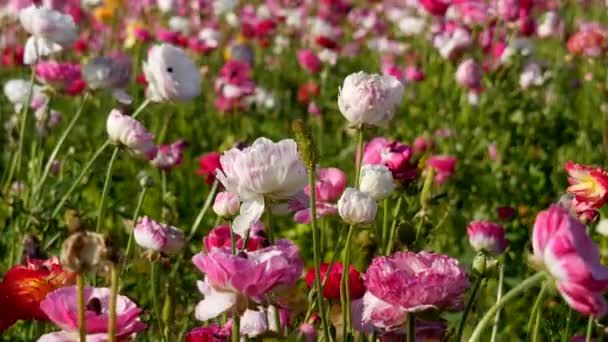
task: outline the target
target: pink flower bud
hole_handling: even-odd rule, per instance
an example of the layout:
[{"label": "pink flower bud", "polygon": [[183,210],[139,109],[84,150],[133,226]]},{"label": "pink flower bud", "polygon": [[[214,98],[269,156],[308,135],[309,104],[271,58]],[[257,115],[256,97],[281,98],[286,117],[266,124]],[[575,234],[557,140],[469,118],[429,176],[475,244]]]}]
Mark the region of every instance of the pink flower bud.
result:
[{"label": "pink flower bud", "polygon": [[114,144],[121,145],[125,147],[136,156],[151,159],[156,155],[157,149],[153,141],[154,137],[136,120],[129,116],[122,114],[119,110],[113,109],[108,117],[106,125],[108,135],[110,139]]},{"label": "pink flower bud", "polygon": [[494,255],[499,255],[505,250],[508,245],[508,242],[505,237],[504,229],[499,225],[495,223],[487,221],[473,221],[468,225],[467,230],[469,241],[474,250],[478,252],[485,252]]},{"label": "pink flower bud", "polygon": [[300,49],[297,53],[297,59],[300,66],[310,73],[315,74],[320,72],[322,67],[322,63],[318,56],[310,49]]},{"label": "pink flower bud", "polygon": [[218,193],[215,199],[212,209],[218,216],[228,218],[236,216],[239,212],[240,206],[240,202],[237,196],[230,192],[225,191]]},{"label": "pink flower bud", "polygon": [[183,231],[175,227],[159,223],[146,216],[140,219],[136,225],[133,232],[135,240],[141,247],[154,251],[166,254],[174,254],[183,248],[185,244],[185,239]]},{"label": "pink flower bud", "polygon": [[457,83],[464,87],[468,89],[477,89],[481,88],[481,79],[483,74],[483,70],[479,64],[475,60],[471,59],[467,59],[460,64],[457,69],[456,74],[456,79]]}]

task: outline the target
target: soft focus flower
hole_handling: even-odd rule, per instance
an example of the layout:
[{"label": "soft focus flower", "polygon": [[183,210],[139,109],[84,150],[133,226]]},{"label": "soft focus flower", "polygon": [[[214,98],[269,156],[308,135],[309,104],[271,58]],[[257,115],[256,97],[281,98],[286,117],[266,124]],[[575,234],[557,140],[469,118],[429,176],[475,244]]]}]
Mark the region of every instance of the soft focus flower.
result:
[{"label": "soft focus flower", "polygon": [[151,48],[148,54],[148,60],[144,62],[143,69],[148,84],[147,93],[148,98],[154,102],[171,101],[187,101],[199,95],[201,79],[200,74],[197,68],[182,49],[169,44],[160,44]]},{"label": "soft focus flower", "polygon": [[431,14],[437,16],[443,16],[446,12],[450,5],[450,1],[442,0],[420,0],[420,3],[423,7],[426,10]]},{"label": "soft focus flower", "polygon": [[472,221],[467,228],[467,234],[471,245],[475,251],[479,252],[483,251],[494,255],[498,255],[502,253],[508,245],[508,242],[505,237],[505,233],[503,227],[495,223],[488,221]]},{"label": "soft focus flower", "polygon": [[[337,213],[337,207],[335,203],[340,197],[346,187],[347,177],[343,171],[337,168],[321,168],[316,171],[317,177],[315,182],[316,214],[317,218],[323,217]],[[304,189],[304,194],[299,197],[297,195],[291,202],[291,207],[295,212],[294,219],[297,223],[308,224],[311,222],[310,200],[310,187],[308,184]]]},{"label": "soft focus flower", "polygon": [[165,171],[168,171],[178,166],[182,163],[183,159],[183,152],[189,144],[182,139],[181,139],[171,144],[167,144],[158,146],[157,150],[156,155],[151,161],[151,165]]},{"label": "soft focus flower", "polygon": [[548,209],[541,212],[537,216],[534,225],[532,240],[533,252],[533,260],[544,267],[554,279],[561,294],[569,305],[575,310],[584,315],[592,315],[599,318],[605,314],[607,309],[606,302],[602,295],[608,288],[608,269],[600,263],[600,255],[598,247],[586,233],[585,226],[575,218],[569,214],[568,210],[558,205],[553,205]]},{"label": "soft focus flower", "polygon": [[317,337],[315,326],[309,323],[302,323],[298,329],[300,335],[306,338],[306,342],[312,342],[316,341],[316,335]]},{"label": "soft focus flower", "polygon": [[63,243],[60,257],[61,263],[66,269],[75,272],[95,272],[103,268],[107,259],[108,251],[106,244],[105,239],[101,234],[84,231],[78,231],[69,236]]},{"label": "soft focus flower", "polygon": [[384,165],[392,172],[393,176],[396,180],[408,181],[416,178],[418,174],[417,168],[410,161],[413,154],[412,150],[409,146],[396,141],[390,141],[381,137],[376,137],[365,146],[362,159],[363,165]]},{"label": "soft focus flower", "polygon": [[303,268],[298,249],[291,241],[281,239],[276,241],[276,245],[251,252],[243,251],[236,255],[232,255],[229,247],[217,248],[210,251],[197,254],[193,257],[193,262],[198,269],[206,274],[205,282],[198,282],[199,290],[205,295],[205,299],[196,306],[196,318],[203,321],[213,318],[228,310],[235,309],[240,313],[244,312],[246,308],[244,305],[248,299],[259,303],[271,291],[280,286],[292,286],[299,278]]},{"label": "soft focus flower", "polygon": [[69,63],[60,63],[53,61],[49,61],[47,62],[40,62],[35,65],[35,73],[38,80],[43,83],[59,91],[74,95],[83,90],[86,85],[81,75],[80,65]]},{"label": "soft focus flower", "polygon": [[570,53],[577,55],[584,55],[590,57],[597,57],[602,53],[606,46],[606,35],[599,27],[595,27],[591,27],[585,28],[571,35],[567,42],[567,47]]},{"label": "soft focus flower", "polygon": [[352,224],[370,223],[374,221],[377,213],[377,205],[374,199],[368,194],[352,188],[346,188],[340,199],[338,201],[338,211],[341,218],[346,222]]},{"label": "soft focus flower", "polygon": [[378,201],[387,198],[395,190],[395,184],[390,170],[385,165],[377,165],[370,164],[361,166],[360,185],[360,190],[370,195],[374,199]]},{"label": "soft focus flower", "polygon": [[564,28],[564,24],[559,14],[555,11],[550,11],[545,13],[537,29],[538,36],[542,38],[557,37],[563,34]]},{"label": "soft focus flower", "polygon": [[64,47],[71,45],[77,38],[76,26],[72,16],[58,12],[52,9],[43,6],[39,7],[32,5],[20,11],[19,17],[21,24],[26,31],[31,34],[25,45],[24,60],[24,64],[32,64],[36,62],[40,56],[45,56],[62,51]]},{"label": "soft focus flower", "polygon": [[598,223],[595,230],[596,230],[597,233],[605,237],[608,236],[608,219],[601,219]]},{"label": "soft focus flower", "polygon": [[[228,224],[215,227],[203,238],[203,244],[207,252],[209,252],[216,248],[231,247],[230,227]],[[263,224],[259,222],[251,224],[249,231],[249,238],[247,242],[247,251],[254,251],[268,246],[268,242],[265,233]],[[243,249],[243,244],[244,242],[240,236],[236,235],[235,238],[236,249]]]},{"label": "soft focus flower", "polygon": [[503,20],[508,22],[517,20],[520,16],[520,0],[497,0],[497,8],[498,14]]},{"label": "soft focus flower", "polygon": [[291,198],[299,191],[303,189],[307,182],[307,175],[306,168],[299,157],[296,141],[289,139],[282,140],[276,143],[266,138],[257,138],[251,146],[241,150],[234,148],[224,153],[220,159],[221,169],[217,173],[217,179],[231,192],[238,196],[243,203],[240,209],[240,214],[233,222],[233,228],[236,233],[243,236],[251,223],[260,219],[265,207],[265,197],[275,200],[282,200]]},{"label": "soft focus flower", "polygon": [[320,73],[322,66],[322,62],[311,49],[300,49],[297,53],[297,58],[298,62],[302,68],[309,72],[313,74]]},{"label": "soft focus flower", "polygon": [[452,177],[456,166],[457,160],[455,157],[446,155],[438,155],[436,156],[432,156],[427,160],[426,165],[434,169],[436,173],[434,179],[435,183],[442,184]]},{"label": "soft focus flower", "polygon": [[[29,81],[22,79],[10,79],[4,85],[3,90],[5,95],[13,105],[16,112],[21,110],[28,100],[28,96],[30,99],[30,106],[36,109],[46,106],[48,102],[48,96],[43,92],[43,88],[35,84],[31,85]],[[30,86],[32,86],[32,94],[29,96]]]},{"label": "soft focus flower", "polygon": [[221,169],[220,159],[221,155],[216,152],[209,152],[199,158],[199,169],[197,170],[197,174],[204,177],[207,184],[211,184],[215,181],[215,177],[218,169]]},{"label": "soft focus flower", "polygon": [[[331,269],[328,277],[327,272],[330,266],[328,263],[321,263],[319,270],[320,270],[321,282],[323,285],[323,297],[330,299],[340,299],[340,286],[343,269],[343,265],[340,261],[335,263],[331,264]],[[349,271],[348,275],[349,279],[349,287],[350,299],[355,300],[362,297],[366,290],[360,273],[351,265],[349,265]],[[315,280],[315,269],[313,266],[307,273],[305,277],[306,282],[309,288],[313,288]]]},{"label": "soft focus flower", "polygon": [[114,144],[120,145],[125,147],[135,156],[149,159],[153,159],[156,155],[157,149],[153,141],[154,138],[152,134],[148,133],[144,126],[135,119],[127,115],[123,115],[119,110],[113,109],[109,115],[107,120],[106,127],[109,138]]},{"label": "soft focus flower", "polygon": [[520,87],[525,90],[531,87],[536,86],[540,86],[544,83],[546,78],[543,72],[542,67],[539,63],[535,62],[528,62],[524,68],[524,69],[520,75],[519,82]]},{"label": "soft focus flower", "polygon": [[368,74],[364,72],[357,72],[346,77],[340,91],[338,98],[338,105],[342,114],[349,122],[351,126],[360,127],[363,125],[382,126],[386,126],[393,117],[396,107],[400,104],[404,91],[404,85],[392,76],[383,76],[375,74]]},{"label": "soft focus flower", "polygon": [[569,193],[574,194],[576,201],[586,204],[589,208],[598,209],[602,207],[608,200],[608,172],[600,167],[593,167],[575,163],[569,160],[565,166],[566,171],[568,174],[568,183],[571,185],[565,190]]},{"label": "soft focus flower", "polygon": [[75,280],[75,274],[66,270],[60,265],[57,256],[47,260],[27,260],[27,265],[16,265],[9,269],[5,274],[0,287],[1,295],[6,299],[6,303],[11,308],[12,314],[13,319],[29,320],[33,319],[40,320],[47,320],[46,315],[40,310],[40,302],[45,298],[47,294],[61,287],[72,285]]},{"label": "soft focus flower", "polygon": [[188,332],[185,336],[185,342],[223,342],[225,339],[221,332],[221,327],[216,323],[212,323],[206,326],[195,328]]},{"label": "soft focus flower", "polygon": [[237,196],[230,192],[224,191],[226,192],[221,192],[216,195],[212,209],[218,216],[226,218],[235,217],[238,213],[240,208],[240,204],[239,200]]},{"label": "soft focus flower", "polygon": [[184,232],[178,228],[165,224],[159,223],[146,216],[140,218],[133,230],[134,237],[137,244],[146,249],[157,252],[161,252],[165,254],[174,254],[182,249],[185,244]]},{"label": "soft focus flower", "polygon": [[473,44],[473,40],[469,31],[465,28],[459,26],[442,31],[433,38],[433,44],[438,50],[440,55],[447,60],[455,60],[463,54]]},{"label": "soft focus flower", "polygon": [[245,104],[245,99],[255,93],[255,83],[251,77],[251,68],[249,64],[245,62],[237,60],[230,60],[222,67],[218,78],[215,82],[215,89],[218,96],[215,101],[215,105],[218,110],[223,112],[227,112],[234,109],[244,108]]},{"label": "soft focus flower", "polygon": [[[77,289],[75,285],[58,289],[48,294],[40,305],[41,309],[56,326],[62,329],[62,331],[45,334],[38,339],[39,342],[73,341],[77,340],[79,334]],[[87,340],[96,341],[104,341],[109,340],[108,332],[110,289],[86,287],[84,290],[86,307],[86,320]],[[147,325],[139,320],[139,315],[142,311],[136,304],[127,297],[119,295],[116,304],[116,336],[118,340],[126,340],[130,338],[136,333],[145,329]]]},{"label": "soft focus flower", "polygon": [[418,253],[410,252],[398,252],[391,256],[382,256],[374,258],[364,277],[367,289],[376,297],[407,312],[417,312],[432,309],[439,309],[456,310],[463,307],[463,294],[469,285],[466,273],[458,261],[448,256],[423,251]]},{"label": "soft focus flower", "polygon": [[475,60],[471,59],[467,59],[460,64],[457,69],[456,74],[456,79],[457,83],[464,87],[468,89],[477,89],[481,88],[481,79],[483,75],[483,71],[481,67]]},{"label": "soft focus flower", "polygon": [[82,67],[82,73],[83,77],[90,89],[107,89],[111,91],[115,99],[120,102],[126,104],[130,104],[132,99],[126,92],[125,89],[129,82],[130,65],[123,63],[116,59],[108,57],[95,57]]}]

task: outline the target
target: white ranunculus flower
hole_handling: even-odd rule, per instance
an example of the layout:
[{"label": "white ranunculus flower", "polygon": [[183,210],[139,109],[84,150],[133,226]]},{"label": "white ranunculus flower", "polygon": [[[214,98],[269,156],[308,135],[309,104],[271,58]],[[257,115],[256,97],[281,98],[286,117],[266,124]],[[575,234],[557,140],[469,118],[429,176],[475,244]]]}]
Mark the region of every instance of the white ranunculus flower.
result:
[{"label": "white ranunculus flower", "polygon": [[106,124],[106,128],[109,138],[114,144],[126,147],[133,155],[151,160],[155,157],[157,149],[154,143],[154,136],[147,131],[144,126],[135,119],[127,115],[123,115],[119,110],[113,109],[109,115]]},{"label": "white ranunculus flower", "polygon": [[190,33],[191,28],[189,19],[185,17],[179,16],[173,16],[169,19],[168,24],[169,27],[172,31],[179,32],[185,35],[189,35]]},{"label": "white ranunculus flower", "polygon": [[361,169],[360,188],[361,191],[366,193],[376,200],[381,200],[386,198],[395,190],[395,184],[390,170],[385,165],[363,165]]},{"label": "white ranunculus flower", "polygon": [[46,7],[37,7],[32,5],[20,11],[19,17],[21,24],[26,31],[31,34],[25,45],[24,52],[24,64],[33,64],[40,56],[44,56],[62,51],[64,46],[68,46],[74,42],[77,38],[76,26],[72,16],[62,13]]},{"label": "white ranunculus flower", "polygon": [[224,14],[232,13],[238,4],[238,0],[214,0],[212,5],[214,14],[217,16]]},{"label": "white ranunculus flower", "polygon": [[200,89],[201,77],[198,69],[182,49],[169,44],[162,44],[154,46],[150,51],[147,60],[143,66],[143,71],[148,82],[147,95],[149,99],[155,102],[170,101],[186,101],[192,99],[200,94]]},{"label": "white ranunculus flower", "polygon": [[364,192],[359,191],[353,188],[347,188],[338,201],[338,211],[341,218],[346,222],[352,224],[370,223],[374,221],[377,211],[377,205],[375,201],[371,196]]},{"label": "white ranunculus flower", "polygon": [[338,98],[338,105],[341,112],[353,127],[360,127],[365,124],[375,126],[385,126],[393,118],[395,109],[401,101],[404,93],[404,86],[400,81],[393,77],[374,74],[368,74],[364,72],[357,72],[346,77],[340,91]]},{"label": "white ranunculus flower", "polygon": [[224,153],[220,159],[222,170],[217,170],[217,178],[227,190],[238,196],[242,203],[239,216],[235,218],[232,229],[238,234],[244,236],[251,223],[260,219],[264,211],[265,206],[264,197],[274,200],[281,200],[291,198],[307,184],[307,174],[306,169],[298,154],[296,142],[291,139],[282,140],[276,143],[264,137],[256,139],[251,146],[241,150],[234,148]]},{"label": "white ranunculus flower", "polygon": [[[30,88],[30,82],[23,79],[13,79],[5,82],[3,89],[5,95],[13,105],[16,112],[20,111],[26,103],[27,101]],[[35,84],[32,88],[32,95],[30,98],[30,105],[39,108],[45,106],[48,101],[48,96],[43,92],[43,88]]]}]

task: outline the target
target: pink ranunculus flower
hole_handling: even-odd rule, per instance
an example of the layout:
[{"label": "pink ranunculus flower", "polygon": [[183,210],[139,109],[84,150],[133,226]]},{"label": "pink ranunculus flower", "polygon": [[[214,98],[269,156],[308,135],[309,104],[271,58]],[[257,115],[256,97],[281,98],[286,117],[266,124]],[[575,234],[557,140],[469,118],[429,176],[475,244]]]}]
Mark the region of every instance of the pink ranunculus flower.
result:
[{"label": "pink ranunculus flower", "polygon": [[456,157],[451,156],[447,155],[437,155],[429,158],[426,163],[427,167],[432,167],[435,171],[435,175],[434,179],[435,183],[440,185],[444,183],[451,178],[455,170],[456,165],[457,161]]},{"label": "pink ranunculus flower", "polygon": [[[49,320],[63,331],[45,334],[38,339],[39,342],[77,341],[79,336],[77,290],[76,286],[60,288],[48,294],[40,305],[41,310],[45,313]],[[108,331],[110,289],[86,287],[85,291],[87,341],[109,341]],[[142,311],[136,304],[127,297],[118,295],[116,306],[116,336],[119,341],[125,341],[130,339],[138,332],[146,329],[147,325],[139,320],[139,316]]]},{"label": "pink ranunculus flower", "polygon": [[533,253],[532,260],[536,263],[543,266],[554,279],[559,290],[566,302],[575,310],[585,315],[592,315],[599,318],[606,313],[607,306],[602,294],[608,290],[608,269],[601,264],[599,250],[597,246],[587,234],[584,225],[574,217],[569,214],[568,210],[558,205],[552,205],[546,210],[539,213],[535,220],[532,239]]},{"label": "pink ranunculus flower", "polygon": [[483,74],[483,70],[481,66],[473,59],[467,59],[460,64],[457,69],[455,76],[457,83],[464,87],[468,89],[477,89],[481,88],[481,81]]},{"label": "pink ranunculus flower", "polygon": [[413,66],[410,66],[405,69],[405,76],[407,81],[412,82],[420,82],[424,80],[425,78],[425,73],[422,71],[423,70]]},{"label": "pink ranunculus flower", "polygon": [[213,249],[208,252],[202,252],[193,256],[193,262],[198,269],[206,274],[205,282],[198,282],[199,288],[206,298],[196,306],[196,318],[203,321],[216,317],[222,313],[235,308],[241,315],[247,307],[247,301],[262,302],[271,291],[279,287],[294,285],[301,275],[303,268],[303,263],[299,255],[298,247],[289,240],[280,239],[276,241],[276,245],[250,252],[242,251],[236,255],[232,255],[230,249],[226,247]]},{"label": "pink ranunculus flower", "polygon": [[217,178],[227,190],[238,196],[243,203],[240,209],[240,213],[233,222],[233,229],[239,235],[244,236],[251,223],[259,220],[265,208],[265,197],[274,200],[287,200],[303,189],[308,179],[306,168],[298,154],[296,142],[291,139],[282,140],[276,143],[264,137],[255,140],[252,145],[242,150],[235,148],[225,152],[220,158],[221,170],[217,170]]},{"label": "pink ranunculus flower", "polygon": [[389,256],[381,256],[374,259],[368,269],[364,278],[367,289],[375,296],[383,301],[398,307],[408,312],[418,312],[433,309],[459,310],[463,305],[463,295],[469,285],[466,272],[457,260],[445,255],[422,251],[418,253],[412,252],[399,252]]},{"label": "pink ranunculus flower", "polygon": [[153,141],[155,137],[147,131],[144,126],[135,119],[129,116],[123,115],[118,109],[113,109],[107,119],[106,127],[109,138],[114,144],[120,145],[125,147],[133,154],[138,157],[152,159],[156,156],[157,149]]},{"label": "pink ranunculus flower", "polygon": [[435,16],[441,16],[445,15],[445,14],[448,9],[450,5],[450,1],[446,0],[420,0],[420,3],[423,7],[426,10],[431,14]]},{"label": "pink ranunculus flower", "polygon": [[[317,218],[335,214],[337,213],[337,207],[335,203],[343,193],[347,183],[347,176],[343,171],[337,168],[321,168],[317,170],[317,179],[315,183],[316,213]],[[298,223],[307,224],[311,222],[311,216],[309,202],[310,190],[310,186],[308,185],[304,188],[304,192],[307,197],[301,201],[302,207],[296,208],[296,212],[293,219]]]},{"label": "pink ranunculus flower", "polygon": [[133,230],[134,238],[138,245],[149,250],[166,254],[173,254],[181,250],[185,244],[184,232],[178,228],[157,222],[146,216],[140,218]]},{"label": "pink ranunculus flower", "polygon": [[83,81],[80,68],[80,65],[71,63],[61,63],[53,61],[46,62],[40,62],[35,65],[35,73],[38,80],[56,90],[69,93],[75,91]]},{"label": "pink ranunculus flower", "polygon": [[[203,244],[207,252],[209,252],[216,248],[231,247],[230,226],[226,223],[225,225],[215,226],[203,239]],[[250,227],[249,238],[247,242],[247,250],[251,252],[268,246],[268,242],[263,224],[259,221],[254,223]],[[235,235],[236,249],[243,249],[243,240],[239,235]]]},{"label": "pink ranunculus flower", "polygon": [[396,180],[407,181],[413,180],[419,175],[415,165],[410,162],[413,154],[411,147],[396,141],[390,141],[381,137],[376,137],[367,144],[364,149],[362,161],[364,165],[384,165],[392,172],[393,176]]},{"label": "pink ranunculus flower", "polygon": [[568,174],[568,183],[571,185],[565,190],[569,193],[573,193],[577,202],[586,204],[589,208],[598,209],[608,202],[608,172],[600,167],[593,167],[568,161],[565,166],[566,171]]},{"label": "pink ranunculus flower", "polygon": [[214,87],[217,94],[215,105],[218,110],[224,112],[245,107],[245,99],[249,96],[254,94],[256,85],[251,76],[251,68],[249,64],[245,62],[237,60],[228,60],[221,69],[218,77],[215,82]]},{"label": "pink ranunculus flower", "polygon": [[167,171],[177,167],[182,163],[183,159],[183,151],[187,148],[188,144],[185,140],[181,139],[171,144],[159,145],[156,155],[152,161],[151,159],[151,165],[162,170]]},{"label": "pink ranunculus flower", "polygon": [[508,22],[512,21],[516,21],[520,16],[520,0],[498,0],[496,5],[498,14],[503,20]]},{"label": "pink ranunculus flower", "polygon": [[219,193],[216,195],[212,209],[219,216],[228,218],[236,216],[238,214],[240,207],[240,201],[236,195],[228,191],[224,191]]},{"label": "pink ranunculus flower", "polygon": [[470,243],[474,250],[481,252],[483,251],[492,255],[499,255],[505,250],[508,245],[508,242],[505,237],[505,232],[503,227],[495,223],[488,221],[472,221],[467,228],[467,233]]},{"label": "pink ranunculus flower", "polygon": [[316,74],[320,72],[322,67],[322,63],[318,56],[310,49],[300,49],[297,53],[297,58],[298,62],[302,68],[311,73]]}]

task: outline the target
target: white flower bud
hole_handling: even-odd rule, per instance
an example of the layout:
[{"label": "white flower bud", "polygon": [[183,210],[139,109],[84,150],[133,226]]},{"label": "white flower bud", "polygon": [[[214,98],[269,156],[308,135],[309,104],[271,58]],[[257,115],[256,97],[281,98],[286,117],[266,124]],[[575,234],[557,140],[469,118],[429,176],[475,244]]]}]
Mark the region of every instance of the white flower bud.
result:
[{"label": "white flower bud", "polygon": [[385,165],[365,165],[361,167],[360,189],[361,191],[370,195],[374,199],[378,201],[386,198],[395,190],[395,184],[390,170]]},{"label": "white flower bud", "polygon": [[377,205],[374,199],[366,193],[357,190],[352,188],[347,188],[342,195],[338,202],[338,211],[341,218],[346,222],[351,224],[368,223],[373,222],[375,218],[377,210]]},{"label": "white flower bud", "polygon": [[226,191],[218,193],[215,199],[212,209],[217,215],[221,217],[228,218],[236,216],[239,212],[240,208],[240,203],[238,198],[235,194]]}]

